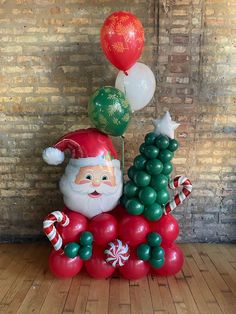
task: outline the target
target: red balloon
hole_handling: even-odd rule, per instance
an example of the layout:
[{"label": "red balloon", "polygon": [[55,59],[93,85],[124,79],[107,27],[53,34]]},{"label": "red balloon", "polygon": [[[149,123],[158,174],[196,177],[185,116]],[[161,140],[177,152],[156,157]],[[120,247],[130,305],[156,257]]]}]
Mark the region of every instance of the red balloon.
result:
[{"label": "red balloon", "polygon": [[82,215],[78,213],[71,211],[66,212],[66,213],[70,220],[70,224],[64,227],[60,226],[57,226],[57,230],[61,236],[63,241],[63,245],[64,245],[70,242],[79,241],[79,237],[81,233],[87,229],[87,218]]},{"label": "red balloon", "polygon": [[162,216],[161,219],[155,222],[151,223],[150,224],[151,231],[152,231],[156,232],[160,234],[162,238],[162,242],[161,245],[169,245],[173,243],[177,238],[179,234],[179,226],[177,221],[171,214],[167,214]]},{"label": "red balloon", "polygon": [[105,259],[106,258],[104,252],[105,248],[103,247],[95,246],[94,244],[93,249],[93,253],[91,259],[85,262],[85,267],[89,275],[97,279],[103,279],[107,278],[112,275],[115,270],[115,268],[106,262]]},{"label": "red balloon", "polygon": [[150,269],[150,265],[148,261],[145,261],[138,259],[134,250],[133,250],[131,254],[129,259],[124,266],[120,267],[119,270],[120,274],[125,278],[131,280],[135,280],[140,279],[146,276],[148,273]]},{"label": "red balloon", "polygon": [[135,216],[127,214],[120,220],[119,226],[119,230],[118,234],[120,235],[117,237],[126,243],[131,246],[135,246],[141,244],[141,243],[146,242],[146,237],[147,235],[150,231],[149,224],[143,217],[139,216]]},{"label": "red balloon", "polygon": [[117,238],[117,231],[118,231],[116,219],[110,214],[106,213],[105,213],[95,216],[91,221],[89,227],[89,229],[92,233],[94,237],[94,242],[99,245],[106,245],[111,241]]},{"label": "red balloon", "polygon": [[57,277],[62,279],[74,277],[77,273],[78,274],[81,269],[83,265],[83,261],[81,260],[79,256],[72,258],[67,257],[65,254],[62,254],[57,251],[53,250],[50,254],[49,259],[49,267],[52,273]]},{"label": "red balloon", "polygon": [[127,212],[124,206],[120,204],[119,204],[109,213],[114,216],[119,223],[120,219],[124,217],[127,213]]},{"label": "red balloon", "polygon": [[114,66],[123,71],[127,71],[138,60],[141,55],[143,49],[144,43],[144,30],[142,24],[136,16],[129,12],[119,11],[112,14],[106,19],[102,27],[101,32],[101,42],[102,48],[107,58]]},{"label": "red balloon", "polygon": [[180,249],[178,245],[174,244],[170,245],[172,246],[164,246],[163,248],[165,251],[165,261],[164,265],[160,268],[153,268],[152,271],[156,274],[162,276],[169,276],[174,275],[180,271],[182,267],[184,262],[184,258],[182,250]]}]

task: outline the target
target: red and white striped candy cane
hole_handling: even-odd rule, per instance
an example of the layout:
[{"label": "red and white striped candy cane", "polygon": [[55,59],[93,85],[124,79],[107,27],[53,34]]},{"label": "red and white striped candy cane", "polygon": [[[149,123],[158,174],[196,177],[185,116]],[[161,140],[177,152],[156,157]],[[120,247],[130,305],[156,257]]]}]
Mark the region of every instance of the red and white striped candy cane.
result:
[{"label": "red and white striped candy cane", "polygon": [[64,227],[68,225],[70,221],[68,216],[63,212],[57,211],[55,211],[46,216],[46,217],[43,222],[43,226],[44,232],[53,246],[56,251],[62,250],[61,248],[63,244],[62,241],[62,239],[59,233],[54,225],[56,223],[60,223],[58,224]]},{"label": "red and white striped candy cane", "polygon": [[174,196],[174,200],[170,202],[167,203],[165,207],[165,214],[167,214],[173,210],[178,206],[183,203],[183,202],[190,194],[192,190],[192,185],[189,179],[183,176],[176,176],[169,184],[169,188],[171,189],[175,189],[180,186],[182,185],[183,187],[182,191],[176,195]]}]

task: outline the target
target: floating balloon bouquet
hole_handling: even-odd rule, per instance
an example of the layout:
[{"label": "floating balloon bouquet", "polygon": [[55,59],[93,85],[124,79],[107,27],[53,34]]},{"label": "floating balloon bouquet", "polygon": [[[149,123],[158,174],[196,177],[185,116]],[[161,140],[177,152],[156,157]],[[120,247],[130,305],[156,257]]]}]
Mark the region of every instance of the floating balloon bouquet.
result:
[{"label": "floating balloon bouquet", "polygon": [[[116,270],[124,278],[136,280],[150,273],[164,276],[173,275],[181,270],[184,261],[182,252],[178,245],[174,243],[179,233],[179,224],[170,213],[188,197],[192,190],[192,185],[188,178],[181,176],[171,179],[173,168],[171,161],[179,145],[174,138],[174,130],[180,125],[173,121],[168,111],[161,119],[154,120],[154,130],[146,135],[140,146],[139,151],[128,171],[129,180],[123,184],[123,176],[117,154],[109,135],[122,137],[128,126],[133,111],[140,110],[150,102],[155,92],[155,78],[149,67],[142,63],[136,62],[141,55],[144,44],[144,32],[141,22],[132,13],[120,11],[112,14],[106,19],[101,30],[101,43],[103,51],[110,62],[120,70],[116,78],[115,87],[105,86],[96,90],[89,100],[88,115],[96,128],[82,129],[66,134],[51,147],[46,148],[43,153],[43,160],[51,165],[58,165],[64,161],[64,151],[69,151],[71,156],[60,182],[60,191],[62,192],[65,205],[62,211],[53,211],[45,219],[43,223],[44,232],[53,246],[49,259],[49,266],[53,274],[60,278],[69,278],[78,274],[83,266],[91,277],[100,279],[110,277]],[[175,189],[181,186],[182,189],[171,202],[168,188]]]}]

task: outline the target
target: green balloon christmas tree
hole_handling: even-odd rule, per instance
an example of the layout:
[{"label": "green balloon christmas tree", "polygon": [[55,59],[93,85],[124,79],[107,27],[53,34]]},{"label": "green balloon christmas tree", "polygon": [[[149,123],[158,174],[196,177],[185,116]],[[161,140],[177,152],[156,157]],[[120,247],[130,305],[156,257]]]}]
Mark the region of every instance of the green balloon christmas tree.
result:
[{"label": "green balloon christmas tree", "polygon": [[173,171],[173,166],[171,162],[174,156],[174,152],[178,149],[179,144],[174,138],[174,131],[178,126],[177,122],[172,121],[168,111],[161,119],[154,120],[155,129],[153,132],[146,134],[144,142],[140,146],[139,150],[140,154],[135,157],[132,165],[128,170],[128,176],[130,180],[124,185],[124,192],[122,201],[128,213],[135,215],[143,215],[150,221],[158,221],[162,216],[164,209],[170,198],[168,190],[168,184],[171,172]]}]

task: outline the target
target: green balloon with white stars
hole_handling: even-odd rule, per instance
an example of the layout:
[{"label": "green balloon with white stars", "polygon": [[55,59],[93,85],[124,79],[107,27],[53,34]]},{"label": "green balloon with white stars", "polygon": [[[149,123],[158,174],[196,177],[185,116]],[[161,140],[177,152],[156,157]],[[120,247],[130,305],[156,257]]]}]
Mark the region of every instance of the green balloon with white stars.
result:
[{"label": "green balloon with white stars", "polygon": [[94,94],[90,98],[88,106],[88,114],[92,122],[96,128],[105,133],[114,136],[119,136],[123,135],[127,128],[131,118],[131,108],[129,103],[123,92],[113,87],[109,86],[105,86],[96,90]]}]

